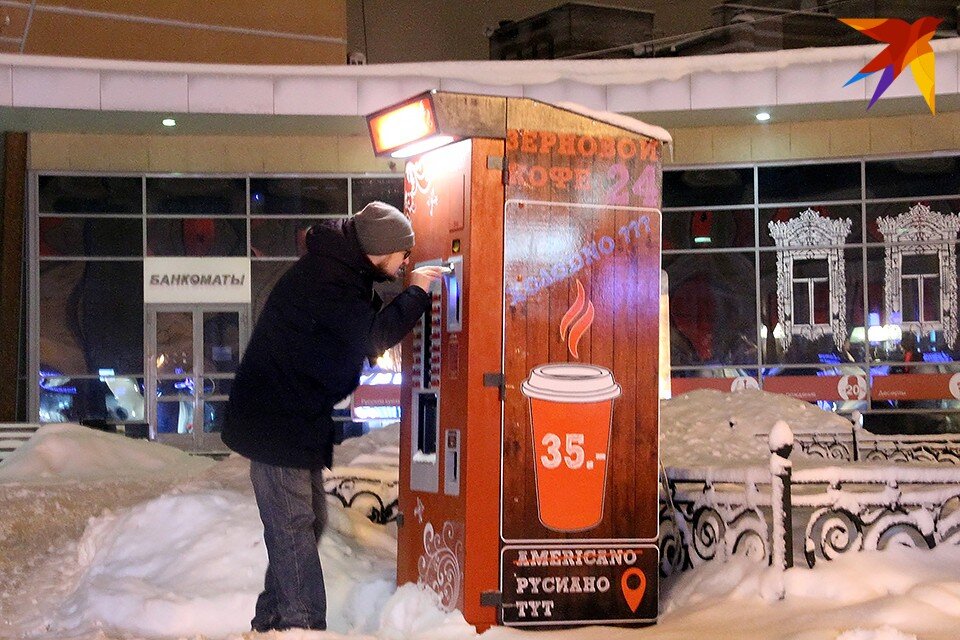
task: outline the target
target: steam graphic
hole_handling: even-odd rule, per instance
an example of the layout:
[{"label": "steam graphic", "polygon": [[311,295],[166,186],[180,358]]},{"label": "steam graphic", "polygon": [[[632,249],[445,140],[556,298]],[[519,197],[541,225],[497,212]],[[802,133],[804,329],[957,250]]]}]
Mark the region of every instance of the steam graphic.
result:
[{"label": "steam graphic", "polygon": [[580,281],[576,278],[577,296],[573,304],[560,321],[560,333],[561,339],[566,341],[570,354],[575,358],[579,358],[578,351],[579,342],[591,325],[595,317],[595,311],[593,303],[586,300],[585,290]]}]

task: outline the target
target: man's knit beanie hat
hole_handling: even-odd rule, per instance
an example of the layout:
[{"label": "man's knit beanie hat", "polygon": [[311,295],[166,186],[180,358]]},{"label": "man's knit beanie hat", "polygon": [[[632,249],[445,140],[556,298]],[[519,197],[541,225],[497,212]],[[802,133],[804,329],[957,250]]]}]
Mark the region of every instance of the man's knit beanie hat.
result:
[{"label": "man's knit beanie hat", "polygon": [[368,204],[352,218],[358,240],[365,254],[370,255],[385,255],[411,249],[414,244],[414,231],[408,218],[395,207],[380,201],[373,201]]}]

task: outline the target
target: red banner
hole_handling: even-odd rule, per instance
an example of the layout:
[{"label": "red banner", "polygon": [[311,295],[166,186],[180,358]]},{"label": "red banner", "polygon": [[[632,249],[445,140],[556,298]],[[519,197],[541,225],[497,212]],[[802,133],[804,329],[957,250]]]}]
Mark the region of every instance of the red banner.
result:
[{"label": "red banner", "polygon": [[763,382],[763,390],[781,394],[807,401],[826,400],[830,401],[853,400],[866,400],[868,390],[866,378],[861,375],[847,375],[843,376],[780,376],[764,377]]},{"label": "red banner", "polygon": [[677,396],[698,389],[714,389],[726,392],[747,388],[760,388],[755,378],[749,377],[727,378],[709,377],[673,377],[671,380],[671,390],[672,396]]},{"label": "red banner", "polygon": [[896,374],[884,376],[874,376],[872,380],[872,400],[926,400],[955,399],[960,397],[960,374],[943,373],[945,374]]}]

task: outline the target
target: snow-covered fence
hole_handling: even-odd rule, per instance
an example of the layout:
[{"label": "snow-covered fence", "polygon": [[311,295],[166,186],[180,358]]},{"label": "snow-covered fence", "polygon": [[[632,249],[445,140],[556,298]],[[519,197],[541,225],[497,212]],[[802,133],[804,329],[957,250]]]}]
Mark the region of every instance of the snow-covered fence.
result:
[{"label": "snow-covered fence", "polygon": [[932,548],[941,544],[960,544],[960,468],[924,468],[891,465],[877,468],[826,467],[793,472],[789,457],[795,440],[785,423],[778,423],[769,437],[771,456],[769,466],[734,469],[666,469],[667,491],[661,491],[660,518],[661,572],[665,575],[738,554],[786,569],[794,565],[794,531],[802,542],[802,554],[810,568],[820,559],[830,560],[844,553],[887,548],[891,544]]},{"label": "snow-covered fence", "polygon": [[[857,429],[854,425],[849,432],[794,432],[795,442],[801,451],[809,456],[823,458],[828,460],[849,461],[859,460]],[[758,434],[757,438],[766,438],[765,434]]]},{"label": "snow-covered fence", "polygon": [[818,558],[830,560],[846,552],[883,549],[890,545],[923,546],[930,548],[943,544],[960,544],[960,471],[953,469],[891,467],[881,469],[841,468],[811,469],[796,472],[791,479],[794,491],[790,516],[805,521],[803,550],[808,566],[813,567]]},{"label": "snow-covered fence", "polygon": [[345,474],[334,471],[325,474],[324,487],[327,494],[334,496],[346,507],[361,510],[373,523],[384,524],[396,520],[397,516],[399,482],[395,479],[377,479],[354,474]]},{"label": "snow-covered fence", "polygon": [[868,461],[914,462],[927,462],[956,465],[960,465],[960,434],[879,436],[860,431],[858,435],[857,459]]},{"label": "snow-covered fence", "polygon": [[671,467],[666,470],[670,493],[661,492],[660,523],[661,572],[665,575],[699,566],[708,561],[739,555],[764,560],[770,556],[770,471],[761,467],[732,469],[684,468]]},{"label": "snow-covered fence", "polygon": [[[899,462],[904,463],[916,462],[960,465],[960,434],[900,435],[876,435],[863,430],[857,415],[851,423],[851,430],[843,432],[800,431],[794,432],[795,444],[807,455],[832,460],[849,461]],[[765,438],[765,434],[759,434],[757,438]]]}]

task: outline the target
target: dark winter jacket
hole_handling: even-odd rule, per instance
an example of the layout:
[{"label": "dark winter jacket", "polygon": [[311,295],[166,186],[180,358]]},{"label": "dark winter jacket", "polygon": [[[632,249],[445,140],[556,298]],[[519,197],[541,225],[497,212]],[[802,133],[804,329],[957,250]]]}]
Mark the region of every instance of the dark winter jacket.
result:
[{"label": "dark winter jacket", "polygon": [[362,252],[350,220],[313,226],[307,234],[308,252],[284,274],[273,289],[258,320],[233,382],[222,434],[223,442],[232,450],[252,460],[279,466],[315,469],[332,464],[333,424],[331,416],[334,405],[356,389],[365,358],[378,356],[409,333],[430,305],[430,298],[420,287],[410,286],[380,310],[381,303],[372,286],[375,281],[385,279]]}]

